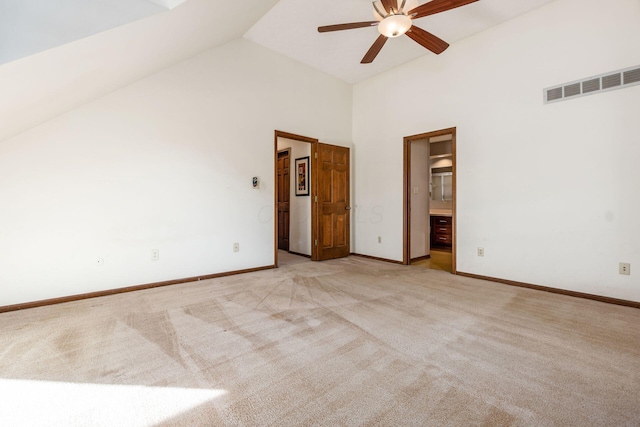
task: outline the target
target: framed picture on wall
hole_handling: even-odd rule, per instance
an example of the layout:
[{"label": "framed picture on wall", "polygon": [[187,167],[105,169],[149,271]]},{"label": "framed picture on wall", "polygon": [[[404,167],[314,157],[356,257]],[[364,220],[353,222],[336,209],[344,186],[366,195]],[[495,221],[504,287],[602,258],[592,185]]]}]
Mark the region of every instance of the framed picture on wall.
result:
[{"label": "framed picture on wall", "polygon": [[295,159],[296,182],[295,195],[298,196],[309,196],[309,178],[310,174],[309,163],[309,156]]}]

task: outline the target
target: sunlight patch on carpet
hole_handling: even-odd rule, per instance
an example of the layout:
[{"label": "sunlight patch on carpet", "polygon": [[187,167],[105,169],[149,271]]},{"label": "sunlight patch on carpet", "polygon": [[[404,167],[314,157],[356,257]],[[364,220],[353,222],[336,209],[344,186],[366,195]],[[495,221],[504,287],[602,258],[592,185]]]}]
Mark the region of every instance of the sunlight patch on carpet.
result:
[{"label": "sunlight patch on carpet", "polygon": [[165,387],[153,387],[125,385],[96,384],[6,379],[0,379],[0,399],[2,406],[0,413],[0,425],[45,425],[49,426],[68,425],[116,426],[151,426],[168,420],[227,393],[227,390]]}]

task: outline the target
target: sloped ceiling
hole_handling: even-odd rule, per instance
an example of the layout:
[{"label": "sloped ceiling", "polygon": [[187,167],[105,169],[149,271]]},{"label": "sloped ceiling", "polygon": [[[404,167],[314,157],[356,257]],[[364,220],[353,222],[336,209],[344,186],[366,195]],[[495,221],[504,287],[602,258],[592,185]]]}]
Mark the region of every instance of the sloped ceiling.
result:
[{"label": "sloped ceiling", "polygon": [[[376,27],[364,28],[320,34],[317,30],[317,26],[373,20],[372,0],[281,0],[243,36],[248,39],[350,83],[356,83],[422,56],[436,56],[405,36],[389,40],[373,63],[364,65],[360,61],[379,34]],[[553,0],[482,0],[459,8],[416,20],[415,24],[443,39],[452,45],[449,49],[455,49],[455,42],[537,8]],[[420,0],[419,4],[428,3],[424,0]]]},{"label": "sloped ceiling", "polygon": [[[20,132],[206,50],[243,36],[247,39],[350,83],[355,83],[422,56],[438,57],[404,36],[390,40],[372,65],[363,65],[359,62],[378,35],[376,27],[320,34],[316,30],[321,25],[372,20],[371,0],[245,0],[231,3],[224,0],[21,0],[17,2],[0,2],[0,50],[11,60],[0,67],[0,140]],[[467,6],[417,20],[416,24],[451,43],[450,49],[455,49],[455,42],[548,3],[553,0],[481,0]],[[21,50],[26,45],[39,52],[30,55]],[[22,34],[26,39],[19,41],[15,34]],[[25,28],[16,27],[21,22]],[[88,5],[99,8],[91,10]]]},{"label": "sloped ceiling", "polygon": [[[162,7],[163,11],[142,19],[128,16],[135,21],[0,65],[0,140],[25,130],[76,107],[120,88],[134,81],[214,47],[240,37],[275,4],[278,0],[246,0],[230,3],[225,0],[188,0],[171,10],[166,8],[175,6],[181,0],[153,0],[154,4],[149,3],[152,9]],[[21,0],[40,4],[53,3],[59,0]],[[5,10],[9,2],[0,2],[0,13]],[[81,3],[94,3],[86,0],[75,0]]]},{"label": "sloped ceiling", "polygon": [[165,11],[167,6],[148,0],[51,0],[47,1],[37,0],[22,0],[13,2],[3,2],[0,6],[0,63],[5,63],[64,44]]}]

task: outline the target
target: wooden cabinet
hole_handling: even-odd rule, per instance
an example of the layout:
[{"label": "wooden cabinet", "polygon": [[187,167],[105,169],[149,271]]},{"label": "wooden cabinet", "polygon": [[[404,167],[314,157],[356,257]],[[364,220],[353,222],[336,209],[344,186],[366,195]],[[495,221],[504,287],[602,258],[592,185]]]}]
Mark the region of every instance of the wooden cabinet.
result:
[{"label": "wooden cabinet", "polygon": [[450,249],[452,246],[452,218],[447,216],[431,216],[431,247],[435,249]]}]

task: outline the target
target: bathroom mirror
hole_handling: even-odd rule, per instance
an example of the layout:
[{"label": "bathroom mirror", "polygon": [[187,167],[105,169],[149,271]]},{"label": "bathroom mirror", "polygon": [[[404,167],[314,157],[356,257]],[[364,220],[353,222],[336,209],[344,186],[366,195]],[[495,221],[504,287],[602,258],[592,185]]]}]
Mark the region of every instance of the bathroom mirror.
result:
[{"label": "bathroom mirror", "polygon": [[452,200],[452,167],[443,167],[441,168],[431,168],[431,200],[436,201],[448,201]]}]

